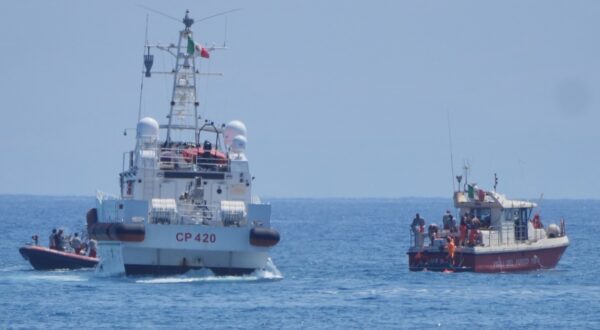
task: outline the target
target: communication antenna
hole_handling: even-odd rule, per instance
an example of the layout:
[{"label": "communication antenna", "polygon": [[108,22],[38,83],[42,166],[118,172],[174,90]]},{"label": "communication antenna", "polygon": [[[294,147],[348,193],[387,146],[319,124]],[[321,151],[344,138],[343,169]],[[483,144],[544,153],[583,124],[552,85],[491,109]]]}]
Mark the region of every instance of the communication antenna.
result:
[{"label": "communication antenna", "polygon": [[160,15],[162,16],[178,22],[181,22],[180,19],[174,17],[159,11],[144,5],[140,4],[136,4],[137,6],[145,9]]},{"label": "communication antenna", "polygon": [[[147,6],[140,4],[136,4],[137,6],[145,9],[155,13],[164,17],[178,22],[182,22],[182,20],[173,16],[167,14]],[[200,22],[216,17],[230,13],[242,10],[242,8],[236,8],[234,9],[233,9],[222,12],[217,13],[191,22],[190,27],[194,22],[196,23]],[[184,20],[184,25],[185,23],[187,27],[188,26],[186,22]]]},{"label": "communication antenna", "polygon": [[[148,54],[144,56],[144,61],[142,69],[142,76],[141,81],[139,98],[138,117],[138,122],[141,120],[142,104],[143,88],[144,76],[149,77],[150,70],[152,66],[153,59],[153,55],[150,55],[150,49],[148,46]],[[149,14],[146,14],[145,38],[144,48],[146,48],[148,44],[148,30],[149,18]],[[144,68],[146,69],[146,73],[144,75]]]},{"label": "communication antenna", "polygon": [[542,208],[542,204],[544,196],[544,195],[545,194],[541,193],[537,203],[538,213],[539,214],[541,215]]},{"label": "communication antenna", "polygon": [[228,18],[229,17],[225,16],[225,28],[224,35],[223,48],[226,48],[227,39],[228,25]]},{"label": "communication antenna", "polygon": [[216,17],[224,15],[230,13],[242,10],[242,8],[236,8],[234,9],[233,9],[222,12],[205,17],[198,20],[196,20],[196,23],[200,22]]},{"label": "communication antenna", "polygon": [[498,178],[496,173],[494,173],[494,190],[495,192],[498,184]]},{"label": "communication antenna", "polygon": [[465,160],[464,163],[463,168],[464,172],[464,176],[465,180],[464,188],[465,192],[467,190],[468,180],[468,173],[470,169],[470,167],[468,161]]},{"label": "communication antenna", "polygon": [[[447,113],[447,120],[449,139],[450,156],[451,170],[451,177],[453,193],[455,191],[454,180],[455,177],[453,163],[453,153],[452,138],[450,120],[450,114],[448,110]],[[460,188],[460,180],[459,182],[459,190]]]}]

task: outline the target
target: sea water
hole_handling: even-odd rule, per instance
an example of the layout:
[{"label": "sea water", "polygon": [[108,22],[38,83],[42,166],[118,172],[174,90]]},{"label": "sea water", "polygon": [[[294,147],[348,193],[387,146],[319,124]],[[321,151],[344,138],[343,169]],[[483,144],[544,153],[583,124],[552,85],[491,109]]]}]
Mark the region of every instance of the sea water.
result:
[{"label": "sea water", "polygon": [[495,274],[408,272],[406,251],[409,244],[409,224],[417,211],[429,222],[440,223],[444,210],[452,208],[450,199],[270,199],[273,208],[272,225],[281,232],[282,241],[272,251],[272,264],[266,269],[245,277],[215,277],[208,271],[195,271],[185,275],[156,278],[150,277],[98,277],[93,270],[59,271],[36,271],[19,255],[18,248],[36,234],[40,235],[40,244],[46,245],[51,228],[60,226],[71,232],[84,230],[85,212],[95,204],[93,197],[0,196],[0,328],[253,328],[426,328],[439,327],[447,329],[486,328],[600,328],[600,240],[599,234],[600,200],[545,200],[540,211],[545,225],[565,218],[571,245],[555,269],[519,273]]}]

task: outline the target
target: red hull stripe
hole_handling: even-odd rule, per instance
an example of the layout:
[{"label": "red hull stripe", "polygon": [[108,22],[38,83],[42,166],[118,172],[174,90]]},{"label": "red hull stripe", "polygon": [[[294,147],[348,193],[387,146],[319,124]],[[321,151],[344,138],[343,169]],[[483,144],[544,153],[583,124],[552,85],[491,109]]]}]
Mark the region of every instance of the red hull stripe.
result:
[{"label": "red hull stripe", "polygon": [[493,272],[522,271],[552,268],[556,266],[568,246],[563,246],[533,250],[503,252],[480,254],[472,253],[457,253],[452,263],[448,256],[447,252],[409,252],[409,268],[412,270],[421,270],[425,269],[434,270],[456,269],[467,270],[478,272]]}]

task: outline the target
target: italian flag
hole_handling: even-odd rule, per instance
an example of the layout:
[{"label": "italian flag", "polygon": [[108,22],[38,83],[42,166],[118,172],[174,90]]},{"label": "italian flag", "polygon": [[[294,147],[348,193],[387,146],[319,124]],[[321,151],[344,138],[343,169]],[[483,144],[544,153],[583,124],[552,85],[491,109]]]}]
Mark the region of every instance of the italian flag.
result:
[{"label": "italian flag", "polygon": [[193,55],[200,56],[204,58],[209,58],[210,56],[209,51],[200,45],[195,42],[194,41],[190,36],[188,36],[187,51],[188,55]]}]

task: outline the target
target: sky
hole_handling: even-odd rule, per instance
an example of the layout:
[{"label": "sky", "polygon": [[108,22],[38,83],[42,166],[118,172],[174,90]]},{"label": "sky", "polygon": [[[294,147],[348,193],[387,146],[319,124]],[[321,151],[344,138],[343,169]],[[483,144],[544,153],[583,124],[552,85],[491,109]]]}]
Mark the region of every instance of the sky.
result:
[{"label": "sky", "polygon": [[[209,45],[227,43],[228,50],[214,52],[199,65],[203,72],[223,72],[223,77],[202,77],[198,82],[202,116],[220,123],[241,119],[248,128],[247,154],[255,180],[254,192],[267,197],[385,197],[451,197],[454,175],[460,174],[465,163],[470,166],[469,181],[492,189],[494,172],[499,176],[498,190],[516,198],[600,198],[600,19],[600,1],[195,1],[0,1],[0,141],[0,194],[94,195],[96,190],[117,194],[123,154],[134,147],[134,134],[123,135],[124,129],[135,127],[137,120],[146,16],[149,14],[148,40],[174,43],[182,24],[138,7],[138,3],[175,17],[183,17],[186,9],[197,19],[238,7],[243,10],[194,24],[195,40]],[[156,75],[144,81],[142,113],[165,123],[172,81]],[[155,52],[155,70],[171,70],[173,61],[166,55]]]}]

